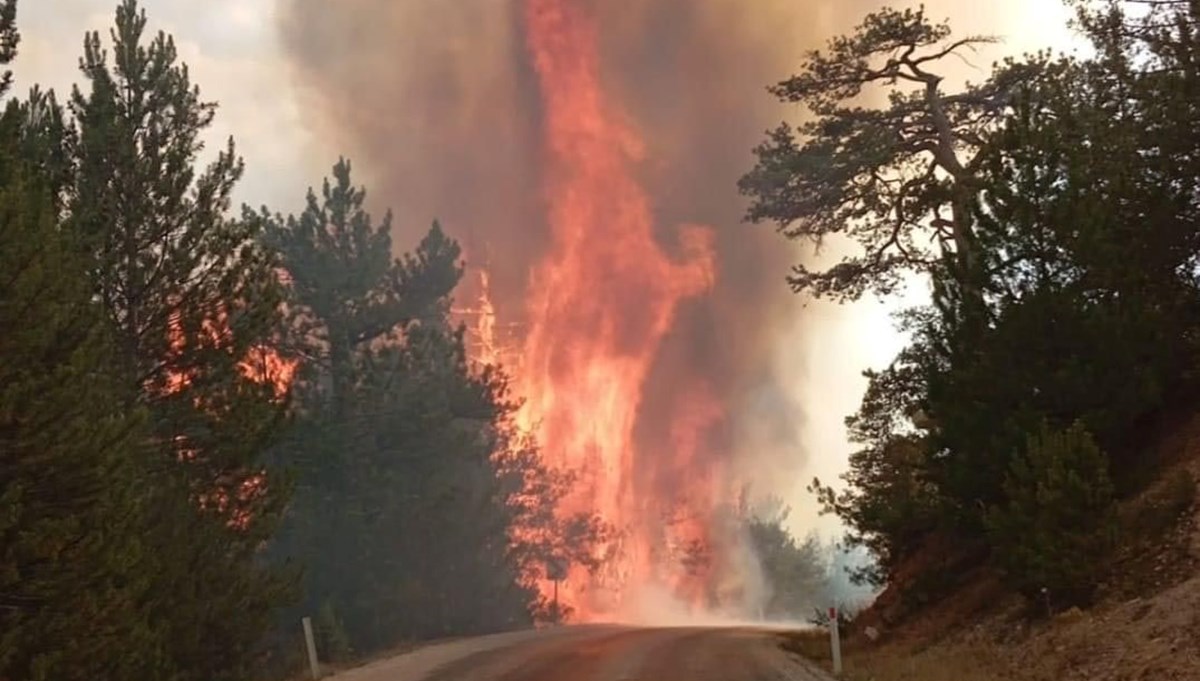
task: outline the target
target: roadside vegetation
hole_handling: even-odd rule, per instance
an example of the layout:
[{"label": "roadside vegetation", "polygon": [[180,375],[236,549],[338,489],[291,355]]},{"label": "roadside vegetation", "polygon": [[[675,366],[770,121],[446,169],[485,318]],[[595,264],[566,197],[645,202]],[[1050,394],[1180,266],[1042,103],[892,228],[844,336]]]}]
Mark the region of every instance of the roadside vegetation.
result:
[{"label": "roadside vegetation", "polygon": [[[460,245],[436,221],[416,244],[393,244],[391,215],[372,216],[348,160],[338,159],[326,180],[283,209],[232,205],[245,168],[233,142],[205,148],[218,108],[193,81],[170,36],[152,31],[141,3],[119,0],[111,30],[83,37],[78,85],[64,96],[37,88],[11,93],[12,73],[0,79],[0,603],[0,681],[268,679],[292,676],[306,667],[300,617],[312,617],[321,661],[338,670],[423,641],[480,634],[570,619],[570,608],[555,608],[537,587],[550,561],[593,562],[589,548],[610,529],[588,513],[564,517],[557,504],[573,483],[572,472],[546,468],[533,438],[514,421],[521,396],[513,394],[503,367],[474,362],[450,303],[464,273]],[[831,553],[813,538],[799,543],[784,530],[785,510],[738,517],[765,562],[772,616],[803,616],[830,580]],[[11,63],[21,45],[16,0],[0,0],[0,65]]]},{"label": "roadside vegetation", "polygon": [[[856,624],[911,643],[865,678],[1010,678],[988,659],[1025,648],[1011,642],[917,649],[1004,612],[1004,630],[1033,632],[1028,642],[1066,630],[1059,618],[1099,619],[1126,598],[1150,598],[1195,578],[1195,544],[1189,542],[1200,452],[1190,441],[1200,396],[1200,193],[1200,4],[1192,0],[1079,0],[1075,28],[1094,48],[1086,58],[1040,53],[996,63],[980,82],[952,87],[949,67],[992,38],[958,35],[923,9],[883,9],[807,58],[795,74],[770,89],[779,99],[807,107],[806,123],[771,131],[739,186],[750,201],[749,221],[774,225],[785,237],[815,244],[844,243],[850,254],[825,269],[797,265],[789,281],[798,293],[847,301],[870,295],[888,297],[907,284],[928,289],[931,301],[897,318],[910,343],[885,370],[867,372],[869,387],[858,412],[847,419],[850,435],[860,446],[841,482],[814,480],[811,489],[848,528],[848,542],[868,548],[878,561],[856,577],[885,590]],[[998,676],[983,676],[944,660],[950,651]],[[1039,678],[1036,664],[1009,664],[1014,678]]]},{"label": "roadside vegetation", "polygon": [[[299,199],[290,215],[265,208],[233,210],[231,196],[245,169],[233,143],[206,151],[205,140],[218,109],[191,80],[170,36],[151,32],[137,0],[120,0],[111,32],[84,37],[78,85],[64,99],[36,87],[22,97],[10,92],[11,73],[0,82],[5,105],[0,121],[0,679],[159,679],[172,681],[263,678],[290,674],[304,665],[300,615],[314,617],[322,659],[341,664],[410,641],[528,626],[547,611],[534,583],[549,556],[565,555],[603,528],[589,516],[563,519],[553,512],[571,477],[542,467],[534,445],[512,422],[516,402],[501,368],[469,362],[461,329],[451,318],[450,297],[463,273],[459,245],[436,224],[400,258],[394,257],[390,215],[376,221],[365,210],[348,161],[338,161],[324,186]],[[20,46],[16,0],[0,1],[0,63],[11,63]]]},{"label": "roadside vegetation", "polygon": [[[983,82],[950,90],[941,70],[988,37],[958,37],[922,10],[884,10],[868,16],[854,34],[832,40],[771,92],[807,107],[811,117],[800,128],[780,127],[757,149],[758,163],[741,181],[753,221],[774,223],[787,237],[813,242],[847,240],[861,249],[822,271],[797,266],[790,282],[798,292],[848,301],[867,294],[889,295],[905,280],[932,291],[931,304],[904,312],[899,321],[912,340],[889,368],[873,373],[860,411],[846,420],[852,436],[861,446],[839,488],[813,483],[823,502],[879,560],[875,571],[861,578],[890,584],[905,561],[934,541],[997,566],[1015,590],[1049,599],[1053,611],[1089,603],[1115,545],[1117,502],[1143,489],[1166,463],[1147,457],[1146,426],[1168,410],[1195,404],[1200,300],[1200,198],[1195,191],[1200,165],[1196,87],[1200,80],[1196,2],[1156,2],[1148,13],[1128,12],[1135,3],[1079,3],[1079,29],[1092,41],[1096,55],[1086,59],[1039,54],[999,63]],[[886,104],[864,107],[863,97]]]}]

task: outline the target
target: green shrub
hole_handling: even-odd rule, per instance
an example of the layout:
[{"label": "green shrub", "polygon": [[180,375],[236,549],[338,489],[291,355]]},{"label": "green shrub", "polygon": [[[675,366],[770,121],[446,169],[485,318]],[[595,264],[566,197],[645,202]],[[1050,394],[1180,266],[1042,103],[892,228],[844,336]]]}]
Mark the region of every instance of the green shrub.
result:
[{"label": "green shrub", "polygon": [[343,662],[353,658],[353,651],[343,622],[331,602],[326,600],[318,610],[316,625],[317,643],[319,652],[330,662]]},{"label": "green shrub", "polygon": [[987,511],[986,522],[996,559],[1004,570],[1012,586],[1028,597],[1043,600],[1053,609],[1085,604],[1093,597],[1107,558],[1115,544],[1116,506],[1106,458],[1084,426],[1078,422],[1065,431],[1054,429],[1044,423],[1039,432],[1029,436],[1025,450],[1014,456],[1004,483],[1006,502]]}]

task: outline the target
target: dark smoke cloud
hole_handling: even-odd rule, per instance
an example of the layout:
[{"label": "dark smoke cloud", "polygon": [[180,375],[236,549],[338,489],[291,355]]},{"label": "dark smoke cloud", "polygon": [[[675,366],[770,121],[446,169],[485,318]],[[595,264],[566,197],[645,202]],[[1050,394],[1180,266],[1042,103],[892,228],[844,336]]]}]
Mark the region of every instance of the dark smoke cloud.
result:
[{"label": "dark smoke cloud", "polygon": [[[725,456],[740,446],[739,456],[794,470],[801,464],[794,376],[780,376],[773,358],[799,307],[782,280],[795,256],[771,230],[741,224],[743,205],[735,190],[736,178],[752,164],[751,150],[766,130],[792,114],[765,93],[765,86],[788,76],[804,50],[819,46],[832,26],[841,31],[877,3],[855,0],[577,0],[587,3],[600,25],[606,84],[647,144],[648,160],[641,170],[665,245],[675,243],[673,232],[680,223],[706,223],[716,229],[719,275],[712,295],[685,303],[647,386],[637,437],[647,451],[668,446],[670,421],[680,392],[703,376],[731,416],[707,436],[711,456]],[[436,215],[476,259],[486,245],[501,314],[515,319],[529,270],[542,254],[547,235],[539,195],[539,95],[524,48],[518,0],[279,0],[282,37],[315,132],[356,161],[378,207],[395,207],[398,247],[406,249]],[[752,431],[755,451],[736,441]]]},{"label": "dark smoke cloud", "polygon": [[285,54],[290,58],[309,126],[330,146],[341,149],[355,162],[359,181],[368,183],[370,202],[378,210],[394,208],[397,249],[408,249],[436,217],[477,256],[486,242],[501,300],[517,300],[525,284],[521,265],[536,257],[545,232],[539,210],[537,181],[538,115],[536,81],[525,61],[518,6],[512,2],[481,0],[279,0],[279,22]]}]

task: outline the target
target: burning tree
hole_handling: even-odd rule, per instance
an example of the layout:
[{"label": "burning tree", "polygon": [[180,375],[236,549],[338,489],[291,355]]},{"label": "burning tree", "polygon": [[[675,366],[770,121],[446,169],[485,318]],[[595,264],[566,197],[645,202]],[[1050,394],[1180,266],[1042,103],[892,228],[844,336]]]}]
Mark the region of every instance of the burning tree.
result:
[{"label": "burning tree", "polygon": [[342,627],[350,646],[362,652],[389,645],[401,638],[487,631],[526,622],[541,609],[530,566],[549,550],[560,548],[563,530],[552,510],[566,481],[545,469],[513,419],[517,406],[501,368],[468,357],[464,329],[453,325],[451,295],[463,275],[460,246],[435,223],[413,251],[397,259],[392,253],[390,214],[376,223],[364,208],[366,193],[352,184],[350,163],[342,160],[319,193],[309,192],[304,212],[289,217],[262,215],[268,226],[263,241],[279,254],[288,285],[289,346],[308,359],[297,378],[298,424],[279,457],[298,473],[297,495],[274,550],[279,556],[299,558],[307,567],[305,608],[327,612],[327,627]]},{"label": "burning tree", "polygon": [[[686,492],[658,482],[668,479],[702,489],[712,473],[697,457],[696,436],[721,415],[702,378],[686,388],[675,406],[683,416],[671,425],[672,446],[657,457],[634,442],[640,402],[658,352],[684,300],[704,294],[716,280],[712,230],[689,224],[678,229],[678,258],[672,258],[657,240],[650,199],[637,178],[636,168],[644,153],[643,142],[602,83],[597,24],[584,6],[558,0],[531,0],[525,4],[525,36],[539,84],[544,118],[545,190],[548,197],[546,218],[551,237],[546,258],[531,271],[525,313],[528,328],[517,387],[527,399],[520,416],[521,423],[536,432],[547,466],[577,471],[577,486],[562,500],[565,513],[597,514],[614,528],[609,542],[593,547],[593,562],[605,563],[599,571],[578,564],[571,568],[567,597],[586,616],[610,616],[625,605],[631,587],[647,584],[664,572],[683,573],[684,566],[656,564],[664,528],[658,517]],[[713,506],[706,490],[698,490],[696,512],[705,516]]]},{"label": "burning tree", "polygon": [[76,123],[56,147],[43,149],[45,166],[61,171],[66,233],[88,253],[95,293],[116,336],[118,369],[128,378],[133,409],[145,409],[160,462],[145,491],[157,521],[145,536],[154,608],[171,615],[161,620],[168,654],[187,679],[237,676],[251,660],[273,608],[282,600],[288,581],[261,566],[257,555],[287,497],[287,486],[264,470],[263,455],[277,435],[285,406],[274,385],[262,383],[244,369],[271,342],[279,323],[279,290],[269,255],[256,244],[257,220],[228,218],[230,195],[244,168],[231,142],[205,171],[196,170],[201,135],[212,122],[216,106],[203,100],[179,59],[173,40],[162,33],[146,39],[146,17],[134,0],[125,0],[117,8],[111,60],[97,32],[86,36],[81,69],[87,85],[74,90],[69,107]]}]

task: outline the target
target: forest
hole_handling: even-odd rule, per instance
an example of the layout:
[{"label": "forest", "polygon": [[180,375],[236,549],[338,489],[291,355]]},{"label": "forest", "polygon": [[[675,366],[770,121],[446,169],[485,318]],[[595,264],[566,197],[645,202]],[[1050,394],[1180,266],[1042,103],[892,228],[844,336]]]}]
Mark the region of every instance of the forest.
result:
[{"label": "forest", "polygon": [[[536,588],[552,560],[588,561],[588,543],[612,530],[595,516],[558,512],[574,472],[548,468],[514,416],[521,402],[502,368],[473,362],[451,302],[465,270],[453,227],[433,224],[419,244],[392,244],[392,215],[372,216],[344,158],[289,211],[233,206],[232,193],[246,170],[232,140],[211,154],[203,142],[218,110],[192,81],[170,35],[151,33],[137,0],[121,0],[111,34],[84,37],[79,84],[64,98],[36,87],[17,97],[5,72],[0,120],[0,679],[247,679],[290,674],[299,662],[299,618],[312,616],[326,660],[360,659],[406,641],[497,631],[571,619]],[[1146,429],[1166,414],[1195,411],[1200,383],[1200,0],[1079,2],[1077,28],[1093,48],[1085,57],[1038,53],[996,64],[981,82],[950,89],[944,67],[992,38],[956,35],[921,9],[883,9],[803,60],[795,74],[770,87],[772,97],[807,108],[806,122],[768,132],[738,187],[748,200],[747,222],[771,224],[788,240],[849,244],[849,254],[831,266],[797,265],[787,280],[796,293],[848,302],[922,285],[931,301],[897,318],[911,342],[888,368],[871,372],[860,410],[845,421],[857,449],[841,482],[814,480],[811,489],[875,560],[854,578],[883,587],[907,559],[931,546],[957,546],[957,564],[994,564],[1012,589],[1057,609],[1089,603],[1119,536],[1116,505],[1151,480],[1160,466],[1139,447]],[[832,598],[828,548],[786,532],[786,508],[742,518],[775,592],[765,614],[800,616]],[[10,63],[20,47],[16,0],[0,2],[0,62]],[[940,574],[930,573],[921,596],[934,596]]]},{"label": "forest", "polygon": [[[233,205],[232,196],[246,169],[232,140],[214,151],[204,148],[218,105],[203,98],[168,34],[149,32],[147,15],[135,0],[121,1],[110,34],[84,37],[79,83],[65,99],[35,86],[24,98],[13,95],[11,72],[0,83],[6,101],[0,121],[0,679],[243,679],[288,676],[303,665],[300,618],[312,617],[322,660],[335,663],[361,659],[405,642],[491,632],[570,620],[572,612],[543,596],[537,586],[551,560],[588,561],[588,543],[610,529],[591,515],[558,512],[574,474],[544,466],[534,440],[512,418],[520,402],[501,367],[473,362],[451,302],[464,272],[461,246],[437,223],[397,258],[390,214],[373,218],[344,158],[290,213]],[[797,543],[782,527],[785,511],[743,520],[776,571],[806,580],[775,594],[772,612],[798,612],[826,579],[826,549],[813,539]],[[0,62],[11,63],[20,47],[16,0],[0,2]]]},{"label": "forest", "polygon": [[[1166,421],[1196,411],[1200,312],[1200,5],[1194,0],[1075,2],[1075,29],[1091,48],[1080,57],[1040,53],[995,64],[985,81],[948,88],[947,69],[993,38],[957,35],[921,10],[884,10],[869,16],[856,31],[809,55],[795,74],[770,88],[775,97],[803,105],[811,116],[800,127],[780,126],[756,149],[757,163],[740,181],[751,222],[772,224],[789,239],[852,244],[849,255],[825,268],[797,265],[788,280],[797,292],[845,301],[894,294],[906,284],[927,286],[931,303],[902,312],[897,320],[911,342],[886,369],[871,372],[861,408],[845,422],[859,448],[839,485],[814,481],[810,488],[849,529],[849,542],[869,548],[877,562],[856,577],[880,585],[892,583],[913,559],[921,566],[902,596],[914,607],[942,595],[971,566],[990,565],[1042,612],[1090,604],[1122,539],[1117,506],[1146,487],[1168,463],[1148,455],[1147,441]],[[1180,479],[1173,518],[1195,499],[1195,480]],[[862,103],[865,91],[877,94],[874,106]]]}]

